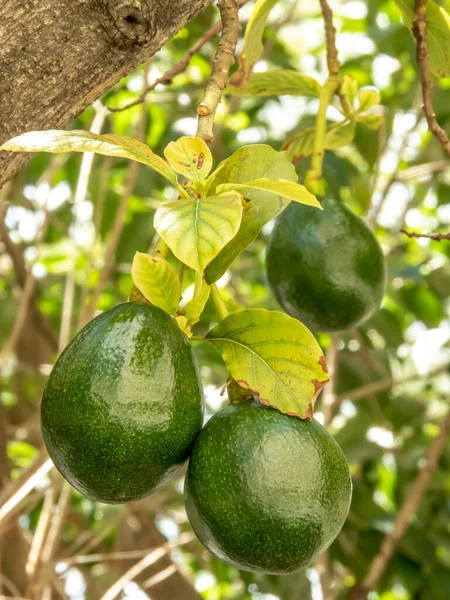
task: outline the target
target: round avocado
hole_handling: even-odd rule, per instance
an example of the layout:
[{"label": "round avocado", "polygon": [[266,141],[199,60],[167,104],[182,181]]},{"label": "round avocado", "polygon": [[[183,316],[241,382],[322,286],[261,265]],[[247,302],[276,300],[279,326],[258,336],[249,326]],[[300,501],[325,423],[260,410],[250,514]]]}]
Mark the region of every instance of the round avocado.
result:
[{"label": "round avocado", "polygon": [[195,534],[207,549],[225,562],[243,570],[273,574],[288,574],[307,567],[319,553],[326,549],[337,536],[345,521],[350,506],[352,483],[344,454],[332,436],[315,420],[308,421],[285,415],[272,408],[252,401],[228,406],[211,418],[196,439],[189,462],[185,486],[185,497],[187,513]]},{"label": "round avocado", "polygon": [[367,320],[380,306],[385,291],[386,279],[385,261],[378,241],[363,221],[353,213],[342,203],[332,199],[322,199],[323,211],[293,202],[287,208],[277,219],[269,243],[266,259],[266,267],[269,284],[279,303],[288,314],[298,319],[314,331],[335,332],[355,327]]},{"label": "round avocado", "polygon": [[203,414],[203,396],[197,367],[190,344],[171,316],[151,304],[130,302],[118,306],[96,317],[77,334],[58,359],[51,373],[43,394],[41,409],[41,427],[46,447],[57,469],[75,488],[90,498],[106,503],[121,503],[136,500],[154,493],[179,473],[202,426]]}]

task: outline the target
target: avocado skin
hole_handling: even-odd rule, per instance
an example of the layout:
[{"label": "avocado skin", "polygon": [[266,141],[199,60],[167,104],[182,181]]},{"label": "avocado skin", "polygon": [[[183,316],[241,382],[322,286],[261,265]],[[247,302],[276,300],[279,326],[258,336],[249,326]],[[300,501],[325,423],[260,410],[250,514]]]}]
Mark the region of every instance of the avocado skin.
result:
[{"label": "avocado skin", "polygon": [[348,466],[342,451],[332,436],[316,421],[301,420],[255,402],[245,402],[224,408],[209,421],[196,439],[189,463],[185,486],[185,500],[188,517],[195,533],[207,549],[224,561],[242,570],[275,574],[288,574],[307,567],[318,554],[328,547],[338,534],[348,514],[352,486]]},{"label": "avocado skin", "polygon": [[118,306],[96,317],[77,334],[58,359],[51,373],[43,395],[41,409],[41,427],[47,450],[60,473],[78,490],[92,499],[106,503],[122,503],[140,499],[157,491],[180,472],[203,422],[203,396],[197,367],[190,345],[173,318],[160,309],[149,304],[129,302]]},{"label": "avocado skin", "polygon": [[292,202],[276,221],[269,243],[266,259],[266,265],[268,280],[273,293],[284,310],[314,331],[334,332],[352,328],[364,322],[380,307],[386,285],[386,272],[385,261],[378,241],[362,220],[340,202],[327,198],[321,200],[324,211]]}]

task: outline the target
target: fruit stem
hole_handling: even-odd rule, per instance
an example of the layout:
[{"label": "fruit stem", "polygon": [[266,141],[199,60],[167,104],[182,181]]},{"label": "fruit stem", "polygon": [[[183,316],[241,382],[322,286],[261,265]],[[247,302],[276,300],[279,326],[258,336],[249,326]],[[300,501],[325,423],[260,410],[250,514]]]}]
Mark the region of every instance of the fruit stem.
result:
[{"label": "fruit stem", "polygon": [[210,295],[216,311],[219,317],[220,321],[224,320],[229,314],[225,303],[221,295],[216,283],[210,285],[211,290]]},{"label": "fruit stem", "polygon": [[322,195],[325,193],[324,185],[322,181],[322,171],[325,148],[325,141],[327,125],[326,116],[328,107],[330,104],[334,94],[340,85],[339,76],[334,74],[329,76],[322,87],[320,95],[319,106],[316,122],[311,166],[305,178],[305,185],[311,193]]},{"label": "fruit stem", "polygon": [[319,109],[316,122],[315,133],[311,165],[305,179],[305,185],[310,192],[318,195],[322,195],[326,192],[322,178],[322,171],[325,148],[326,131],[327,127],[326,118],[327,109],[331,102],[334,94],[340,86],[340,81],[339,70],[340,66],[336,44],[336,31],[333,21],[333,13],[328,3],[328,0],[319,0],[323,16],[325,29],[328,76],[321,90],[319,101]]}]

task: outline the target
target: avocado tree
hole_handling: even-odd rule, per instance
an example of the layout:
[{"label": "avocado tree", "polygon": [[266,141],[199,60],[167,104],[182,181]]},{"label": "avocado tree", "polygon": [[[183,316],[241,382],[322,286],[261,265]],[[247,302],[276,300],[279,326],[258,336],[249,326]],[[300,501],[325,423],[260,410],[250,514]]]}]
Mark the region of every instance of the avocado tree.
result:
[{"label": "avocado tree", "polygon": [[[215,9],[209,2],[62,2],[51,0],[41,3],[8,3],[0,8],[7,35],[0,58],[5,66],[0,157],[1,322],[0,383],[0,595],[33,598],[273,599],[322,598],[441,599],[449,595],[448,464],[450,366],[448,159],[450,155],[447,79],[450,75],[450,7],[446,1],[320,2],[316,6],[289,0],[219,0]],[[36,157],[13,177],[32,154]]]}]

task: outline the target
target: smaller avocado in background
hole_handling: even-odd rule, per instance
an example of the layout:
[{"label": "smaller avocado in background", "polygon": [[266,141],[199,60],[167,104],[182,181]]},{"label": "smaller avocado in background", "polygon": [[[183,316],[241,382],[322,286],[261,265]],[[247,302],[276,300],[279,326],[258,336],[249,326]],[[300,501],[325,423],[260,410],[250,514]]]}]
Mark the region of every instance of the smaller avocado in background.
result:
[{"label": "smaller avocado in background", "polygon": [[185,486],[186,510],[195,534],[207,549],[225,562],[243,570],[273,574],[288,574],[305,568],[336,538],[346,519],[350,505],[352,485],[349,470],[344,454],[332,436],[316,420],[302,420],[253,401],[245,401],[225,407],[211,418],[196,439],[189,463]]},{"label": "smaller avocado in background", "polygon": [[57,469],[78,490],[92,499],[106,503],[125,503],[151,495],[180,473],[203,422],[203,395],[197,367],[191,346],[174,319],[162,310],[147,303],[129,302],[104,312],[89,323],[75,336],[56,362],[44,391],[41,408],[41,427],[46,447]]},{"label": "smaller avocado in background", "polygon": [[299,320],[312,330],[322,332],[336,332],[359,326],[379,309],[386,288],[386,271],[385,260],[379,243],[365,223],[342,203],[333,199],[320,199],[323,210],[302,205],[292,202],[276,220],[268,246],[266,258],[266,267],[269,284],[279,303],[289,315]]}]

